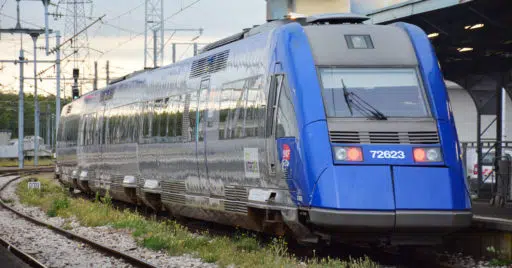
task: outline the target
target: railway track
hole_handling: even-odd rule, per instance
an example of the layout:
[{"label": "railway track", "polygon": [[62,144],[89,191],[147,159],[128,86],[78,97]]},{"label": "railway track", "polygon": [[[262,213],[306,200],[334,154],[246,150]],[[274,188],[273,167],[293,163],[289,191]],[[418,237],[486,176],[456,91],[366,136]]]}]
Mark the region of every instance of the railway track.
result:
[{"label": "railway track", "polygon": [[0,168],[0,176],[6,176],[20,174],[25,174],[33,172],[53,172],[55,167],[51,166],[39,166],[41,167],[22,168],[22,169],[15,167],[6,167]]},{"label": "railway track", "polygon": [[[405,252],[380,248],[369,248],[343,244],[336,244],[325,246],[319,248],[311,247],[304,247],[295,245],[289,241],[289,252],[301,259],[316,257],[324,258],[328,257],[333,258],[347,259],[349,256],[355,258],[367,256],[379,263],[384,267],[442,267],[450,268],[457,267],[437,259],[435,254],[421,252],[407,251]],[[47,223],[41,222],[36,219],[23,215],[28,220],[33,221],[37,224],[42,225],[60,234],[88,244],[109,255],[115,256],[125,259],[135,266],[142,267],[155,267],[145,262],[137,259],[118,251],[109,248],[54,226],[48,226]],[[240,231],[235,228],[228,226],[191,219],[179,218],[177,222],[185,226],[192,232],[200,233],[207,231],[211,234],[221,236],[232,236],[235,232]],[[144,212],[144,210],[137,206],[114,200],[113,204],[116,208],[121,210],[128,209],[133,211]],[[261,241],[261,244],[266,244],[272,240],[272,236],[247,231],[246,233],[253,234]],[[73,195],[77,198],[94,199],[91,195],[81,193]],[[155,213],[148,210],[144,215],[149,218],[155,218]],[[156,217],[157,220],[164,220],[169,216],[164,212],[164,213]],[[42,171],[26,171],[31,175]],[[0,194],[8,184],[0,187]],[[11,179],[9,183],[21,177],[21,176]],[[2,201],[2,207],[6,205]]]},{"label": "railway track", "polygon": [[[292,239],[286,238],[288,246],[288,252],[300,259],[307,259],[316,257],[323,258],[331,258],[348,259],[349,257],[356,258],[363,258],[366,256],[379,263],[384,267],[388,267],[403,268],[407,267],[422,268],[430,268],[434,267],[445,268],[458,268],[463,266],[455,266],[439,259],[437,255],[425,248],[418,250],[411,249],[403,251],[392,248],[373,248],[339,243],[327,245],[313,246],[305,246],[296,244]],[[240,233],[240,229],[232,226],[225,225],[188,218],[181,217],[172,219],[190,231],[199,234],[206,232],[215,236],[233,236],[237,233]],[[139,206],[116,200],[112,200],[112,205],[117,209],[122,211],[127,209],[133,212],[140,213],[148,219],[153,219],[165,221],[169,219],[170,215],[165,212],[156,212],[150,209],[145,209]],[[265,245],[270,244],[275,236],[246,230],[241,232],[247,235],[257,238],[261,245]],[[77,198],[82,198],[92,201],[96,198],[93,195],[80,192],[73,195]]]},{"label": "railway track", "polygon": [[[22,265],[17,263],[18,260],[24,264],[28,267],[37,268],[47,268],[47,266],[46,266],[37,260],[33,257],[19,249],[16,246],[1,238],[0,239],[0,247],[3,247],[8,253],[12,254],[15,258],[14,260],[9,260],[10,264],[4,263],[1,264],[6,265],[14,265],[12,266]],[[9,256],[4,256],[5,258],[10,259]]]},{"label": "railway track", "polygon": [[[145,261],[111,248],[76,234],[42,221],[11,208],[5,201],[0,199],[0,207],[34,224],[47,229],[58,235],[87,245],[104,255],[120,259],[136,267],[148,267],[152,268],[157,267]],[[0,195],[9,184],[17,180],[30,175],[44,171],[47,169],[38,169],[36,170],[30,169],[28,170],[18,170],[0,175],[0,178],[16,174],[24,173],[21,175],[15,175],[16,177],[10,179],[0,187]],[[35,261],[36,260],[25,253],[27,261],[29,257]],[[24,255],[21,252],[20,250],[20,255]]]}]

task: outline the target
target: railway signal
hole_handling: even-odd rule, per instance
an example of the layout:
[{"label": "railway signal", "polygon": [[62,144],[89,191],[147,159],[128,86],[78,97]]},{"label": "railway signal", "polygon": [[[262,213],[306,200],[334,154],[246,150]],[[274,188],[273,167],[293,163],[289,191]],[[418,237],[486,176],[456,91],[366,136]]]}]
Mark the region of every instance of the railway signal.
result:
[{"label": "railway signal", "polygon": [[79,74],[79,70],[78,68],[74,68],[73,71],[73,76],[74,84],[72,86],[72,96],[73,100],[79,98],[79,93],[77,81],[78,81]]}]

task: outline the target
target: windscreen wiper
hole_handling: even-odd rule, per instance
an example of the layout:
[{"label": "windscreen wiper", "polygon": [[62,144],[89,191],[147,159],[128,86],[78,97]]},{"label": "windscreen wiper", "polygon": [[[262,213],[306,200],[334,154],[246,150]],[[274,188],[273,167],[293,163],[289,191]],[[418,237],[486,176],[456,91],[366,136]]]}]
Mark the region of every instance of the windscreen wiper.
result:
[{"label": "windscreen wiper", "polygon": [[[387,120],[387,117],[381,112],[373,106],[368,103],[356,94],[352,92],[348,92],[348,90],[345,84],[343,79],[341,79],[342,87],[345,101],[350,112],[352,116],[353,114],[352,106],[357,109],[360,113],[364,115],[368,118],[375,118],[379,120]],[[351,96],[355,96],[356,102],[352,100]]]},{"label": "windscreen wiper", "polygon": [[373,106],[371,105],[363,99],[356,94],[350,91],[349,95],[354,97],[354,101],[351,97],[350,101],[358,111],[365,115],[369,118],[374,118],[378,120],[387,120],[387,117],[381,112]]},{"label": "windscreen wiper", "polygon": [[343,88],[343,92],[345,101],[349,110],[352,116],[353,114],[351,103],[351,100],[349,100],[350,93],[348,91],[344,83],[344,81],[342,78],[341,81]]}]

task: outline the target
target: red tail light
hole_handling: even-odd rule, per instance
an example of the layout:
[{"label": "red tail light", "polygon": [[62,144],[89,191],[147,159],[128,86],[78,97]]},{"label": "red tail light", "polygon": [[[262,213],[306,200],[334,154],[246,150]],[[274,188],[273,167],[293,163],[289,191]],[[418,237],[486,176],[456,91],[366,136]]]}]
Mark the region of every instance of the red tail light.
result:
[{"label": "red tail light", "polygon": [[336,160],[341,161],[350,161],[359,162],[363,161],[363,155],[362,151],[360,147],[334,147],[334,155]]},{"label": "red tail light", "polygon": [[361,149],[357,147],[352,147],[348,149],[347,158],[348,161],[361,161],[363,160],[362,155]]},{"label": "red tail light", "polygon": [[474,164],[473,173],[474,175],[478,175],[478,164]]},{"label": "red tail light", "polygon": [[424,149],[422,148],[415,148],[413,152],[414,160],[417,162],[425,162],[426,160],[426,154]]}]

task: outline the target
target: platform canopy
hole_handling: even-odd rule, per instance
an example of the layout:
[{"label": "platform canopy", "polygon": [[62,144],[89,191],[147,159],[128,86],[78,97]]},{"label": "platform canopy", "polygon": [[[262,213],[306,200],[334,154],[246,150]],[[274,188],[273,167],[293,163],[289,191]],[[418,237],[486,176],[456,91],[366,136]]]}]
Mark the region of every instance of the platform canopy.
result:
[{"label": "platform canopy", "polygon": [[298,13],[302,15],[313,15],[325,13],[343,13],[350,12],[350,0],[317,0],[313,1],[309,0],[265,0],[267,3],[267,20],[274,20],[281,19],[290,13]]},{"label": "platform canopy", "polygon": [[367,15],[371,17],[370,22],[376,24],[388,24],[399,21],[407,22],[417,25],[427,32],[435,48],[446,79],[460,81],[470,75],[498,73],[504,74],[504,78],[510,81],[510,73],[512,69],[512,1],[508,0],[413,0],[371,12]]}]

